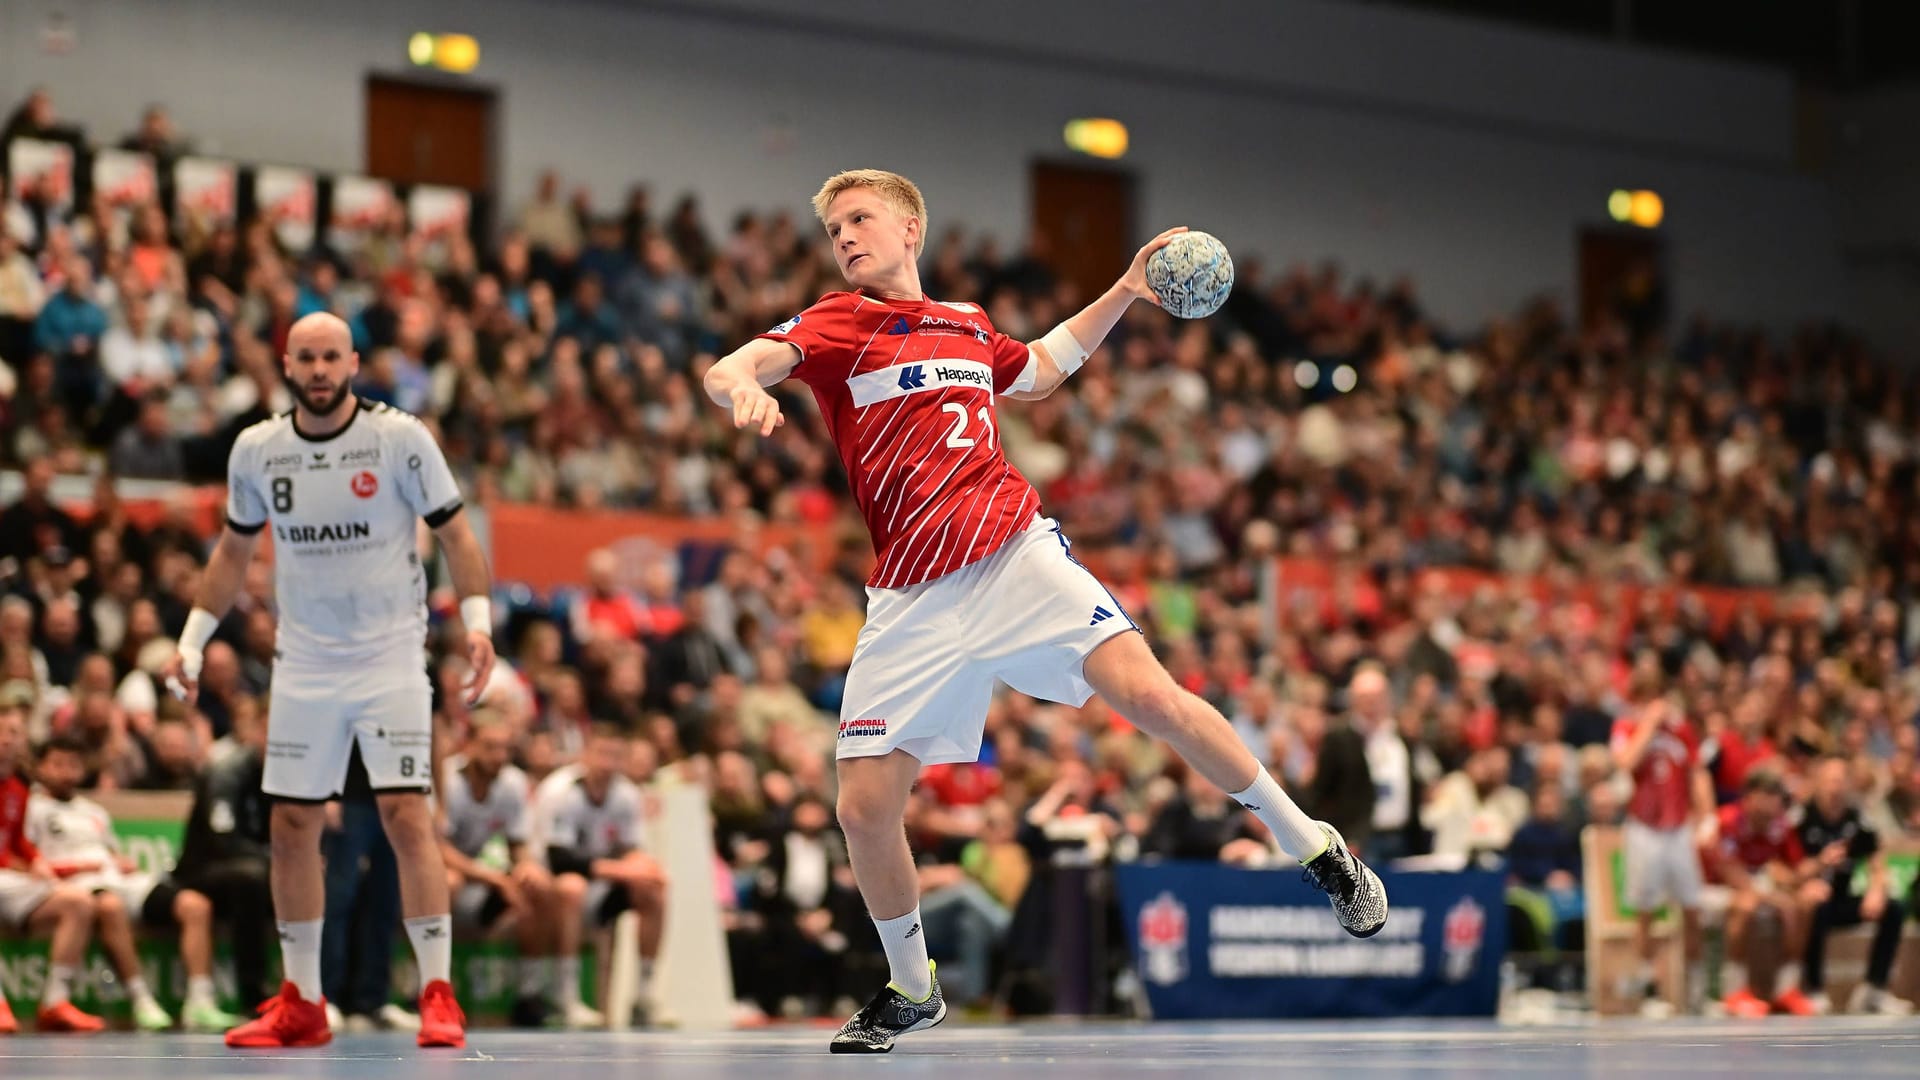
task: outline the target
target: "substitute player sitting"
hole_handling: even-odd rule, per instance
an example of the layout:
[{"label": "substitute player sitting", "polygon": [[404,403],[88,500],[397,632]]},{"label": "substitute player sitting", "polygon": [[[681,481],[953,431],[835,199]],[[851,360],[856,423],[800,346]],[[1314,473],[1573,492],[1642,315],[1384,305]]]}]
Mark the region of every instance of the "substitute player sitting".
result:
[{"label": "substitute player sitting", "polygon": [[297,406],[241,432],[229,459],[227,525],[205,570],[198,597],[165,674],[186,696],[194,693],[207,642],[241,586],[262,529],[273,526],[278,627],[263,787],[277,801],[271,817],[271,881],[287,979],[260,1018],[227,1033],[229,1047],[315,1046],[331,1040],[321,992],[320,954],[325,898],[320,842],[326,802],[342,791],[353,747],[357,742],[399,865],[403,915],[422,978],[420,1046],[463,1047],[465,1019],[450,988],[451,928],[447,882],[431,805],[431,690],[424,664],[427,578],[416,545],[417,522],[423,518],[438,537],[459,594],[475,698],[494,663],[486,561],[463,513],[460,492],[434,438],[416,418],[381,404],[360,401],[350,388],[360,366],[345,322],[318,312],[298,320],[290,329],[283,367]]},{"label": "substitute player sitting", "polygon": [[[1803,883],[1800,868],[1804,856],[1799,837],[1787,814],[1789,803],[1785,787],[1773,771],[1761,768],[1745,775],[1740,801],[1719,808],[1716,840],[1703,851],[1702,864],[1712,884],[1729,890],[1726,923],[1727,956],[1724,984],[1734,988],[1723,999],[1727,1014],[1740,1017],[1763,1017],[1774,1011],[1802,1016],[1815,1015],[1816,1007],[1800,989],[1800,955],[1804,951],[1810,908],[1825,896],[1808,890],[1822,887],[1817,883]],[[1764,927],[1772,934],[1775,952],[1789,958],[1777,970],[1770,1002],[1755,993],[1748,979]]]},{"label": "substitute player sitting", "polygon": [[592,728],[579,762],[557,770],[542,782],[535,797],[535,839],[554,877],[554,930],[558,955],[558,999],[567,1028],[603,1026],[605,1018],[581,1001],[578,956],[584,931],[609,927],[621,912],[633,909],[640,919],[640,978],[643,999],[649,992],[652,970],[663,936],[665,876],[657,862],[644,851],[644,819],[640,788],[620,773],[628,758],[627,739],[618,728],[600,722]]},{"label": "substitute player sitting", "polygon": [[151,929],[179,929],[181,959],[188,978],[188,992],[182,1019],[188,1031],[221,1031],[239,1020],[218,1007],[212,971],[213,904],[205,895],[138,869],[121,849],[108,811],[76,791],[86,772],[87,745],[76,737],[54,738],[40,749],[37,772],[41,790],[32,797],[28,815],[28,833],[59,877],[91,894],[100,943],[129,995],[136,1027],[152,1031],[170,1029],[175,1021],[156,1000],[143,975],[133,936],[134,919]]},{"label": "substitute player sitting", "polygon": [[[25,710],[17,702],[0,703],[0,930],[51,938],[50,963],[37,1016],[37,1028],[43,1032],[99,1032],[106,1026],[100,1018],[80,1011],[69,999],[69,989],[83,962],[94,916],[91,898],[83,888],[59,881],[50,863],[26,835],[31,786],[17,768],[24,742]],[[14,1034],[19,1027],[4,993],[0,993],[0,1034]]]},{"label": "substitute player sitting", "polygon": [[1356,937],[1376,934],[1388,916],[1385,890],[1331,827],[1308,818],[1249,752],[1217,710],[1173,682],[1117,600],[1072,555],[1058,525],[1041,514],[1038,496],[1002,453],[995,397],[1045,398],[1081,366],[1135,299],[1153,299],[1144,274],[1147,257],[1183,230],[1164,232],[1139,251],[1123,276],[1096,301],[1035,342],[1024,343],[997,332],[977,304],[933,301],[922,292],[916,261],[928,232],[926,204],[915,184],[896,173],[861,169],[829,178],[813,201],[850,292],[835,292],[714,364],[704,379],[708,396],[733,410],[735,426],[770,435],[785,419],[765,388],[793,376],[812,389],[874,541],[878,564],[868,584],[868,608],[845,688],[838,740],[839,814],[858,884],[887,952],[892,981],[833,1038],[833,1052],[886,1053],[897,1035],[933,1026],[947,1015],[921,931],[916,871],[902,825],[907,797],[923,765],[975,761],[996,679],[1034,697],[1078,705],[1096,692],[1142,730],[1171,744],[1195,769],[1254,813],[1328,895],[1340,923]]},{"label": "substitute player sitting", "polygon": [[[513,734],[504,719],[489,709],[473,713],[470,734],[463,753],[446,759],[442,786],[443,846],[457,934],[489,935],[510,916],[519,951],[519,991],[511,1014],[514,1024],[539,1028],[544,1022],[549,960],[552,949],[552,878],[528,844],[532,794],[527,776],[510,762]],[[505,866],[488,862],[489,848],[504,847]]]}]

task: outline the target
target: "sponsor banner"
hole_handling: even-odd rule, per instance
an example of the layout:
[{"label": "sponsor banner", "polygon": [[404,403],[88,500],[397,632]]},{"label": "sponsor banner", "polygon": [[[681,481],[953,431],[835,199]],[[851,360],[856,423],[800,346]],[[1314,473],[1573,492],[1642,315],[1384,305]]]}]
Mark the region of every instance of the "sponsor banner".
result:
[{"label": "sponsor banner", "polygon": [[343,253],[351,255],[362,251],[370,238],[389,217],[393,208],[398,204],[392,185],[388,181],[358,176],[340,176],[333,181],[329,238],[332,247]]},{"label": "sponsor banner", "polygon": [[236,212],[237,168],[232,162],[206,158],[188,157],[177,160],[173,165],[176,223],[183,230],[192,228],[195,223],[207,230],[234,221]]},{"label": "sponsor banner", "polygon": [[[1695,586],[1650,586],[1541,575],[1532,577],[1499,575],[1476,570],[1447,567],[1427,567],[1413,571],[1412,595],[1437,592],[1461,600],[1483,594],[1516,597],[1537,607],[1544,625],[1607,641],[1629,628],[1605,623],[1609,612],[1622,619],[1631,619],[1649,603],[1665,614],[1683,609],[1700,611],[1717,631],[1723,631],[1748,607],[1764,618],[1779,614],[1798,619],[1817,618],[1824,611],[1825,597],[1818,593],[1750,588]],[[1275,597],[1283,609],[1307,609],[1331,624],[1345,611],[1364,616],[1376,612],[1384,597],[1368,565],[1359,562],[1287,557],[1273,560]],[[1461,656],[1463,666],[1486,668],[1492,661],[1491,649],[1482,649],[1483,656]]]},{"label": "sponsor banner", "polygon": [[1496,872],[1425,873],[1379,872],[1392,904],[1389,921],[1377,936],[1364,940],[1351,937],[1338,925],[1323,894],[1302,880],[1296,870],[1249,870],[1209,863],[1154,863],[1121,866],[1117,872],[1121,909],[1132,952],[1154,1016],[1161,1019],[1308,1018],[1495,1015],[1507,935],[1503,876]]},{"label": "sponsor banner", "polygon": [[152,158],[145,153],[114,149],[101,149],[93,155],[92,167],[93,193],[96,198],[103,198],[116,209],[153,202],[157,196],[157,176]]},{"label": "sponsor banner", "polygon": [[72,211],[74,197],[74,149],[66,143],[26,138],[14,138],[7,146],[7,174],[10,178],[14,197],[24,202],[38,200],[63,221]]},{"label": "sponsor banner", "polygon": [[255,204],[261,216],[272,223],[277,237],[284,246],[297,255],[308,251],[313,245],[316,232],[316,190],[314,173],[308,170],[269,166],[258,169],[255,175]]},{"label": "sponsor banner", "polygon": [[431,266],[443,266],[449,255],[449,241],[468,232],[472,198],[469,192],[458,188],[430,185],[418,185],[409,190],[407,205],[412,234],[425,242],[424,260]]}]

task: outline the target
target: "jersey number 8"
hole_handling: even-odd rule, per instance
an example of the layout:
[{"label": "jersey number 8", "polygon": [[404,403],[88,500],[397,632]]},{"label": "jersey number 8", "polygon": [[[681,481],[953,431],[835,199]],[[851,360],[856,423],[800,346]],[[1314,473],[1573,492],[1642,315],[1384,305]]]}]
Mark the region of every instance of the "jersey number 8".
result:
[{"label": "jersey number 8", "polygon": [[276,512],[283,513],[289,512],[293,509],[292,486],[291,477],[276,477],[272,482],[272,496],[273,508]]}]

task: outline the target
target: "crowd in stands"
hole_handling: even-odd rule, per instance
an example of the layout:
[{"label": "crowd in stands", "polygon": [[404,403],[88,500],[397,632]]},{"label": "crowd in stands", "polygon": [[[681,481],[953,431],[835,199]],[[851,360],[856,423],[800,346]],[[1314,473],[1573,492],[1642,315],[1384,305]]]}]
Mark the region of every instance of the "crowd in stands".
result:
[{"label": "crowd in stands", "polygon": [[[1388,285],[1236,251],[1240,283],[1220,316],[1187,324],[1138,304],[1062,393],[1000,413],[1006,450],[1187,687],[1216,704],[1295,796],[1373,858],[1503,859],[1515,881],[1564,898],[1578,891],[1578,827],[1623,819],[1633,783],[1609,745],[1652,694],[1674,703],[1695,734],[1718,801],[1735,804],[1757,768],[1797,807],[1812,797],[1818,762],[1839,761],[1849,799],[1888,842],[1920,838],[1920,400],[1915,381],[1842,331],[1815,327],[1790,335],[1646,317],[1644,300],[1582,328],[1546,299],[1472,326],[1440,326],[1407,281]],[[841,285],[814,222],[791,210],[739,209],[718,229],[691,194],[663,210],[643,186],[612,206],[550,173],[485,243],[414,236],[398,216],[355,253],[284,250],[269,222],[208,223],[148,207],[85,206],[67,220],[16,207],[32,237],[0,235],[0,456],[25,482],[0,517],[0,700],[25,710],[29,738],[83,744],[89,787],[187,790],[264,711],[274,648],[270,576],[260,567],[208,652],[198,707],[172,702],[153,680],[185,618],[209,545],[183,504],[149,529],[132,524],[111,477],[219,482],[238,430],[290,405],[277,361],[292,320],[325,309],[349,319],[363,360],[359,394],[420,415],[438,435],[471,500],[841,527],[851,540],[824,576],[791,559],[732,550],[694,566],[666,554],[638,567],[603,550],[578,569],[581,588],[515,606],[500,631],[502,670],[484,707],[513,732],[511,756],[534,783],[580,756],[598,722],[621,733],[625,775],[643,786],[668,776],[709,786],[739,993],[769,1014],[825,1008],[885,965],[833,828],[833,716],[860,624],[867,555],[839,466],[804,390],[782,389],[790,423],[768,440],[741,436],[698,389],[706,364]],[[1070,709],[1007,693],[992,705],[981,762],[929,769],[909,811],[932,939],[950,998],[972,1001],[1044,984],[1047,868],[1062,857],[1276,860],[1251,817],[1101,705]],[[978,300],[1004,333],[1032,339],[1082,302],[1041,257],[937,219],[922,267],[930,295]],[[463,661],[436,641],[441,727],[456,752],[474,721],[456,691]],[[84,520],[48,498],[57,473],[99,476]],[[1331,585],[1295,589],[1271,571],[1280,556],[1326,568]],[[1442,586],[1424,571],[1442,567],[1488,572],[1484,585]],[[1665,586],[1743,588],[1711,604]]]}]

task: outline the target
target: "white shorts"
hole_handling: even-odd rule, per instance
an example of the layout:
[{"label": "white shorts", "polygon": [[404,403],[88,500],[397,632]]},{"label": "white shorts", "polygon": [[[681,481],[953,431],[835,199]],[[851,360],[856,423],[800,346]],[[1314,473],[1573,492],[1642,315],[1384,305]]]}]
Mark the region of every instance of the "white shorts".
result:
[{"label": "white shorts", "polygon": [[1082,675],[1086,655],[1113,635],[1138,629],[1108,589],[1073,557],[1056,521],[1038,517],[992,556],[930,581],[900,589],[868,589],[869,605],[844,690],[837,753],[840,758],[880,756],[899,748],[926,765],[976,761],[996,679],[1029,696],[1079,706],[1094,693]]},{"label": "white shorts", "polygon": [[508,906],[503,894],[488,883],[477,881],[466,881],[452,894],[451,913],[456,933],[465,936],[484,937],[492,931],[506,912]]},{"label": "white shorts", "polygon": [[409,654],[404,661],[374,665],[355,670],[276,663],[271,684],[267,755],[262,786],[266,794],[287,799],[323,801],[342,793],[356,738],[373,790],[431,792],[431,686],[419,656]]},{"label": "white shorts", "polygon": [[1653,911],[1669,901],[1684,909],[1699,909],[1702,901],[1703,880],[1693,830],[1687,827],[1668,830],[1656,829],[1631,819],[1625,824],[1624,842],[1625,901],[1634,911]]},{"label": "white shorts", "polygon": [[32,915],[51,894],[55,884],[43,878],[12,870],[0,869],[0,929],[16,932],[22,930]]},{"label": "white shorts", "polygon": [[89,893],[110,892],[118,896],[133,922],[139,925],[144,919],[143,912],[149,898],[159,883],[159,879],[151,873],[139,872],[128,874],[111,872],[78,874],[66,879],[68,883],[84,889]]}]

